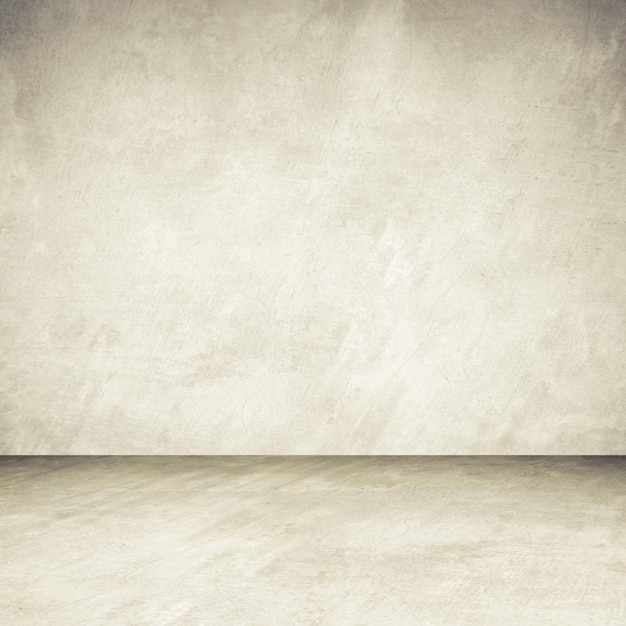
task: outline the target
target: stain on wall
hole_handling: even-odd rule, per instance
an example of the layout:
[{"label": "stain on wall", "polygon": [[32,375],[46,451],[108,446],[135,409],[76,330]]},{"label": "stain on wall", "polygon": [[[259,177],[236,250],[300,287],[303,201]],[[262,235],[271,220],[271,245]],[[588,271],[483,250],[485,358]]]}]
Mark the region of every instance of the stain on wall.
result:
[{"label": "stain on wall", "polygon": [[137,0],[0,0],[0,452],[14,454],[477,454],[626,454],[626,4],[618,0],[445,1]]}]

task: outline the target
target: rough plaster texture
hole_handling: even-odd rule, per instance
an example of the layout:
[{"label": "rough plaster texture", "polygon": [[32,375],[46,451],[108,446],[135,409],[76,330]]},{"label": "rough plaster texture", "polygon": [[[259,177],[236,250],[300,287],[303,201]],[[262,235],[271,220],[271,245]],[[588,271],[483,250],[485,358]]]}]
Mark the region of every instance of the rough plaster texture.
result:
[{"label": "rough plaster texture", "polygon": [[0,452],[20,454],[99,453],[303,454],[548,453],[626,453],[626,39],[626,3],[618,0],[401,1],[0,0],[0,262],[1,297]]},{"label": "rough plaster texture", "polygon": [[626,459],[518,458],[375,458],[249,458],[141,457],[0,459],[0,575],[0,617],[5,625],[249,626],[623,626],[626,621]]}]

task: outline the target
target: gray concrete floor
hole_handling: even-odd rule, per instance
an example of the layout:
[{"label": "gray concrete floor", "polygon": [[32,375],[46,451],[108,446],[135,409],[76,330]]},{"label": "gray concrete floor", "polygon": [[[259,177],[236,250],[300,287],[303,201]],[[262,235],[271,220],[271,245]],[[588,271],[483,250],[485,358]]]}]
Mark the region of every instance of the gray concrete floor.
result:
[{"label": "gray concrete floor", "polygon": [[0,460],[0,544],[1,550],[0,623],[9,625],[58,624],[138,624],[387,625],[461,624],[626,625],[626,459],[603,457],[5,457]]}]

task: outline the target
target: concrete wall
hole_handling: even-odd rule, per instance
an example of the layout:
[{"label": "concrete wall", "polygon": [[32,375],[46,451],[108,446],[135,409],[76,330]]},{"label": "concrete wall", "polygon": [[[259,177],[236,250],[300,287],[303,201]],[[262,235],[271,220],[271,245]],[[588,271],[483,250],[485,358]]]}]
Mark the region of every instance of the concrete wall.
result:
[{"label": "concrete wall", "polygon": [[216,0],[0,0],[0,362],[0,452],[18,454],[95,453],[413,454],[444,453],[626,453],[626,3],[620,0],[440,0]]}]

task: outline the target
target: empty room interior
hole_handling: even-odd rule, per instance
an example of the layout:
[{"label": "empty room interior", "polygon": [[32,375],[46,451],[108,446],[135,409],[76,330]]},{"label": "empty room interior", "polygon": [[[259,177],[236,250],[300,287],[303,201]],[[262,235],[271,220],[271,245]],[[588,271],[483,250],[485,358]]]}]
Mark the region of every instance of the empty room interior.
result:
[{"label": "empty room interior", "polygon": [[0,575],[0,625],[170,625],[437,626],[446,625],[624,626],[626,610],[626,1],[612,0],[0,0]]}]

